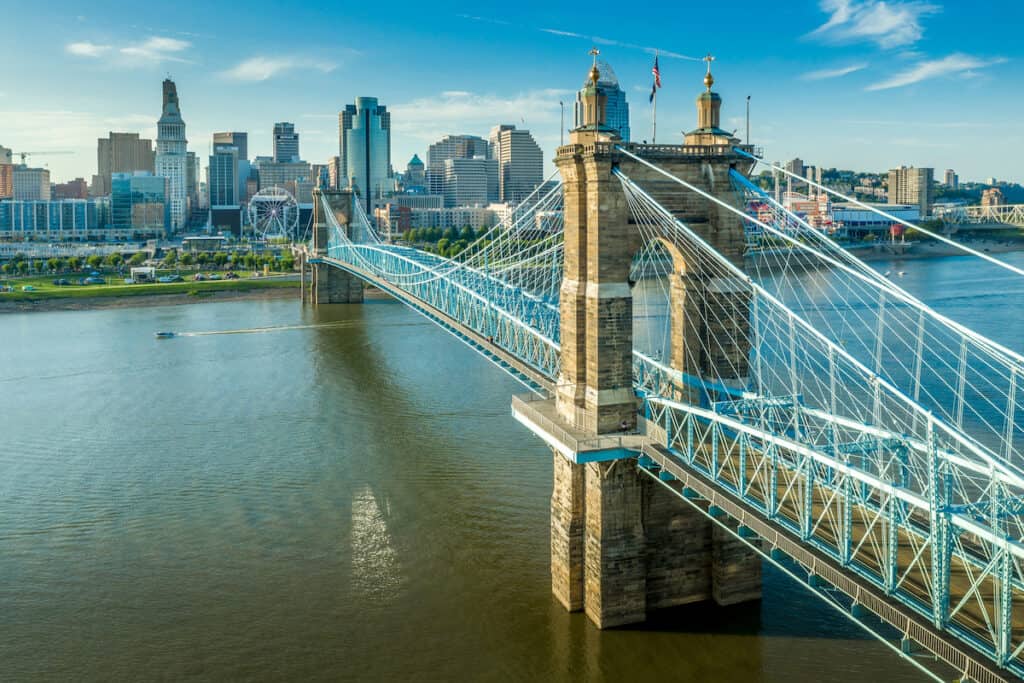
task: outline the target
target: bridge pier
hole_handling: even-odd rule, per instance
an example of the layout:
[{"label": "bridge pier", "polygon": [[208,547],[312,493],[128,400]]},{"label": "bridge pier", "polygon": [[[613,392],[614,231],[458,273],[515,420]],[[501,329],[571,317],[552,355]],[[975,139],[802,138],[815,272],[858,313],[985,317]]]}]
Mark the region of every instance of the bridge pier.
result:
[{"label": "bridge pier", "polygon": [[313,263],[312,270],[310,301],[315,304],[362,303],[363,299],[363,282],[358,278],[340,269],[324,263]]},{"label": "bridge pier", "polygon": [[551,570],[553,594],[568,611],[583,611],[598,628],[611,628],[645,621],[648,614],[656,610],[712,599],[721,606],[761,599],[761,559],[740,541],[636,468],[635,458],[576,464],[556,450],[554,454],[554,483],[551,502]]}]

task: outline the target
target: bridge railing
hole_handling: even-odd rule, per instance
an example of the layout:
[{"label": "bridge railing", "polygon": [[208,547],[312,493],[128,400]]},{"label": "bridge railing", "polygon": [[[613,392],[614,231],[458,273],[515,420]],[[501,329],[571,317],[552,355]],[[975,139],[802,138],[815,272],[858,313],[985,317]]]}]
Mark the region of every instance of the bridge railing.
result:
[{"label": "bridge railing", "polygon": [[[866,425],[842,425],[843,441],[820,447],[779,433],[766,415],[782,405],[799,410],[797,401],[771,401],[772,408],[745,414],[721,412],[725,404],[709,409],[657,397],[646,398],[650,420],[663,428],[667,447],[708,480],[733,493],[863,579],[915,611],[931,619],[935,627],[951,631],[1020,673],[1024,633],[1014,633],[1013,623],[1024,617],[1024,606],[1013,601],[1024,592],[1024,545],[992,530],[989,518],[979,522],[978,512],[951,504],[948,478],[957,456],[942,450],[940,434],[932,428],[929,442],[928,497],[907,486],[909,452],[923,447],[897,436],[883,436]],[[1023,490],[1000,481],[994,494],[1019,497]],[[825,431],[837,432],[834,416],[818,415],[833,426]]]}]

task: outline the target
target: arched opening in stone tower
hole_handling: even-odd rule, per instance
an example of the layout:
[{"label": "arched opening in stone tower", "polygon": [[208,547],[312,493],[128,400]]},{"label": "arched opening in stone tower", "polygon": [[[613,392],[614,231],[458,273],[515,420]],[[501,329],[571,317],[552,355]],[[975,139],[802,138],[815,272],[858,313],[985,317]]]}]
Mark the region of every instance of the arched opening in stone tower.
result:
[{"label": "arched opening in stone tower", "polygon": [[748,300],[744,293],[729,291],[723,287],[724,279],[705,272],[696,256],[687,257],[687,250],[662,237],[653,237],[643,243],[632,259],[629,278],[633,304],[633,344],[635,350],[661,365],[668,366],[682,373],[677,389],[677,398],[701,404],[723,399],[722,392],[709,387],[742,387],[747,374],[746,356],[749,349]]}]

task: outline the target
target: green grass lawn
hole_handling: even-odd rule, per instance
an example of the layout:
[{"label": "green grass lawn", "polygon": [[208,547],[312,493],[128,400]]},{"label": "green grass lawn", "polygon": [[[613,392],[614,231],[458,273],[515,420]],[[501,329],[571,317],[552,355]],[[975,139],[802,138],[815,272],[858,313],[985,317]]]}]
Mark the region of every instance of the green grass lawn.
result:
[{"label": "green grass lawn", "polygon": [[[66,298],[93,298],[138,296],[170,294],[197,294],[229,290],[242,291],[271,288],[296,288],[300,285],[294,274],[284,274],[255,278],[249,273],[239,273],[239,280],[204,281],[196,282],[191,280],[193,274],[189,273],[185,282],[169,283],[124,284],[123,278],[115,274],[103,273],[102,277],[108,282],[102,285],[78,285],[78,279],[88,276],[87,272],[72,274],[10,278],[0,278],[0,285],[12,285],[16,291],[0,293],[0,301],[33,301]],[[67,286],[54,286],[53,281],[59,278],[66,279],[74,284]],[[34,291],[21,291],[23,286],[32,286]],[[171,274],[175,271],[158,272],[158,275]]]}]

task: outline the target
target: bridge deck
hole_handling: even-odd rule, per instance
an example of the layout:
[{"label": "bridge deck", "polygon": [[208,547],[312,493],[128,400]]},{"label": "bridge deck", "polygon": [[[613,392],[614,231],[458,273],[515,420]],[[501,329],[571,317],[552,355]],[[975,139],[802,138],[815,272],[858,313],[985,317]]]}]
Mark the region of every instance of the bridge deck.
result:
[{"label": "bridge deck", "polygon": [[545,375],[481,334],[426,302],[412,296],[385,280],[357,266],[327,257],[323,257],[310,262],[323,262],[346,271],[383,291],[434,321],[506,370],[510,374],[529,385],[551,393],[554,389],[554,383]]},{"label": "bridge deck", "polygon": [[[803,540],[797,532],[801,518],[797,497],[790,494],[800,484],[801,474],[782,467],[777,470],[776,494],[782,503],[776,518],[768,518],[748,501],[759,499],[767,508],[769,488],[767,473],[751,465],[746,466],[747,501],[707,480],[706,476],[695,471],[680,457],[650,440],[642,451],[677,480],[670,485],[681,494],[684,487],[694,489],[711,504],[724,510],[739,523],[749,527],[769,544],[782,550],[812,573],[821,575],[831,584],[960,671],[969,672],[969,680],[1000,681],[1013,679],[992,665],[989,658],[948,633],[935,629],[928,618],[890,599],[883,591]],[[853,547],[858,549],[851,563],[882,575],[884,544],[874,537],[887,532],[877,511],[855,504],[852,516]],[[914,596],[926,611],[932,602],[925,571],[929,564],[916,561],[921,553],[929,553],[922,540],[914,538],[901,527],[898,531],[899,587]],[[842,516],[842,499],[827,487],[815,484],[812,496],[815,519],[832,518],[837,527]],[[969,596],[955,618],[955,623],[983,641],[990,638],[985,625],[985,611]],[[970,592],[973,574],[979,574],[954,556],[951,567],[950,604],[956,607]],[[720,447],[717,456],[723,478],[738,490],[740,457],[737,449]],[[822,525],[813,530],[813,539],[836,548],[840,540],[834,529]],[[1013,599],[1013,626],[1024,629],[1024,595],[1014,594]],[[991,578],[983,579],[980,593],[991,604],[999,593]],[[711,458],[710,445],[695,446],[699,456]],[[1024,664],[1019,656],[1016,663]]]}]

